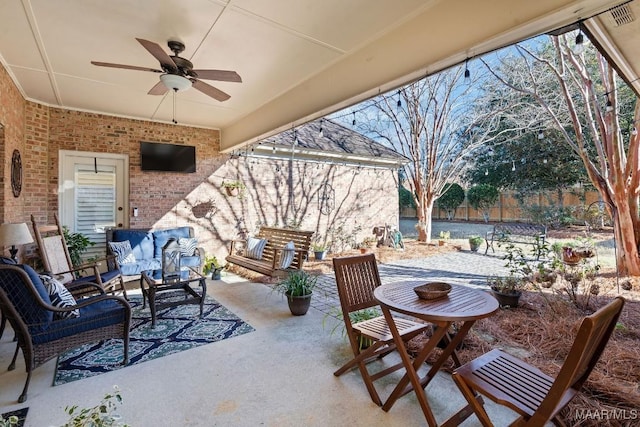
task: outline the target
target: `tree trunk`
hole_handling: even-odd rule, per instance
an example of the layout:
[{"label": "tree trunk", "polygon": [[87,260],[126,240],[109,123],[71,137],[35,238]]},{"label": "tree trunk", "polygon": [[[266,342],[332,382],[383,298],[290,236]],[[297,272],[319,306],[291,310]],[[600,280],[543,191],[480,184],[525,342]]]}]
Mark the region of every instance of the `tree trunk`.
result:
[{"label": "tree trunk", "polygon": [[432,226],[432,216],[433,210],[434,200],[426,200],[420,207],[417,211],[418,217],[418,223],[417,227],[418,235],[418,241],[430,243],[431,242]]},{"label": "tree trunk", "polygon": [[614,226],[614,235],[616,247],[616,263],[618,272],[622,275],[640,276],[640,259],[637,244],[635,240],[635,234],[634,223],[631,218],[627,203],[622,203],[618,205],[621,209],[616,206],[613,207],[611,212]]}]

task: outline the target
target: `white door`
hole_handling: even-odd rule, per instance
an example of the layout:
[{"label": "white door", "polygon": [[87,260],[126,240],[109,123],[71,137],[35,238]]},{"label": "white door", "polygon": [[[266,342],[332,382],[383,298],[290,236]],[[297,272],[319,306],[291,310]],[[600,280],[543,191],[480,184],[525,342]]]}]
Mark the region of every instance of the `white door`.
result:
[{"label": "white door", "polygon": [[59,217],[62,225],[67,226],[71,232],[81,233],[96,244],[84,254],[84,258],[105,256],[106,247],[105,227],[115,226],[128,227],[128,156],[122,155],[61,150],[59,157]]}]

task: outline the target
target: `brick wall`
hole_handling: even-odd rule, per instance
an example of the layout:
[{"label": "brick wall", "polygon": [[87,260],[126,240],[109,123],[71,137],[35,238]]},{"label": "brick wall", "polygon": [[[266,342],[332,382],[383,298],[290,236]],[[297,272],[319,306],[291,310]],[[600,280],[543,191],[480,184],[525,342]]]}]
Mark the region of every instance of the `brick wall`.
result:
[{"label": "brick wall", "polygon": [[[302,229],[314,230],[323,238],[329,234],[327,230],[340,230],[340,234],[359,241],[371,232],[373,226],[385,223],[398,224],[398,206],[395,174],[391,171],[359,170],[344,166],[311,163],[282,161],[233,158],[219,152],[219,131],[116,117],[51,107],[24,100],[4,70],[0,65],[0,122],[4,127],[4,141],[0,138],[3,158],[2,167],[3,192],[2,221],[28,222],[32,213],[39,222],[50,222],[58,209],[58,152],[64,150],[123,154],[129,157],[129,206],[139,208],[139,217],[128,216],[129,228],[161,228],[189,225],[194,227],[199,240],[207,252],[223,257],[227,254],[228,243],[243,230],[254,232],[261,224],[278,225],[297,223]],[[162,142],[195,146],[197,155],[197,172],[190,174],[140,171],[139,141]],[[19,198],[14,198],[11,191],[8,167],[14,147],[21,150],[24,168],[23,192]],[[327,182],[335,191],[332,210],[326,214],[319,213],[318,191]],[[244,198],[228,197],[221,187],[222,182],[240,178],[248,187]],[[34,252],[32,246],[24,251]],[[360,230],[354,236],[351,230]]]}]

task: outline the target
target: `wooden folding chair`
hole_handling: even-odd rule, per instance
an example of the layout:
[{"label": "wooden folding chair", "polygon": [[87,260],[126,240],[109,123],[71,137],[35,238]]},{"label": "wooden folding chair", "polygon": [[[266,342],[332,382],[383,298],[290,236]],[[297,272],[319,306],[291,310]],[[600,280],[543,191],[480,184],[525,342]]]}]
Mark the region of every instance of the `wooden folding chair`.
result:
[{"label": "wooden folding chair", "polygon": [[[568,355],[556,378],[552,378],[533,366],[500,350],[493,350],[456,369],[452,377],[484,427],[493,425],[476,394],[478,392],[497,403],[508,407],[521,415],[511,426],[541,426],[550,420],[556,425],[564,425],[558,414],[579,392],[601,355],[614,329],[624,304],[623,297],[617,297],[610,303],[593,314],[584,318]],[[443,425],[457,425],[457,420],[449,420]]]},{"label": "wooden folding chair", "polygon": [[[84,288],[91,290],[82,284],[89,282],[98,284],[106,293],[117,293],[122,292],[125,298],[127,297],[123,277],[119,269],[115,269],[104,272],[99,272],[99,266],[96,262],[75,266],[73,265],[62,227],[57,217],[54,213],[55,224],[47,225],[39,225],[32,214],[31,220],[39,252],[45,271],[51,274],[67,287],[75,295],[82,295]],[[110,266],[115,263],[106,263]]]},{"label": "wooden folding chair", "polygon": [[[364,381],[371,398],[377,405],[381,406],[382,402],[375,388],[373,382],[403,367],[402,362],[373,373],[368,372],[367,364],[377,358],[382,358],[396,349],[391,332],[383,315],[356,323],[351,322],[350,313],[379,305],[374,296],[374,289],[381,285],[379,274],[374,254],[367,254],[360,256],[342,257],[334,258],[333,263],[342,312],[347,334],[354,354],[353,358],[333,374],[339,376],[357,366]],[[426,330],[430,326],[402,318],[394,318],[404,340],[407,341]],[[371,344],[367,349],[362,349],[359,340],[361,336],[370,340]]]}]

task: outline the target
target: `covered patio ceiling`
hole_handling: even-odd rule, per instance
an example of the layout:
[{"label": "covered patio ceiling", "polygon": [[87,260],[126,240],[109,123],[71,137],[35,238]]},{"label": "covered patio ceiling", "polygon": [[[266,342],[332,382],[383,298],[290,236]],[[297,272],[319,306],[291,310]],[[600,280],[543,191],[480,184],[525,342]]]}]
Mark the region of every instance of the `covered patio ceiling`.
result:
[{"label": "covered patio ceiling", "polygon": [[[511,0],[276,0],[272,1],[252,0],[110,0],[6,0],[0,3],[0,60],[26,99],[52,106],[170,123],[174,115],[179,124],[221,129],[221,148],[227,152],[310,120],[317,118],[486,52],[584,20],[585,27],[639,93],[640,55],[640,25],[635,18],[640,12],[638,1],[574,0],[515,1]],[[154,41],[169,53],[166,41],[180,39],[187,47],[180,55],[194,63],[194,68],[234,70],[242,77],[242,83],[205,81],[232,96],[221,103],[193,88],[176,94],[175,112],[171,92],[158,96],[146,94],[160,80],[157,73],[94,66],[91,60],[159,69],[159,63],[135,38]],[[610,9],[624,3],[629,17],[620,20]]]}]

